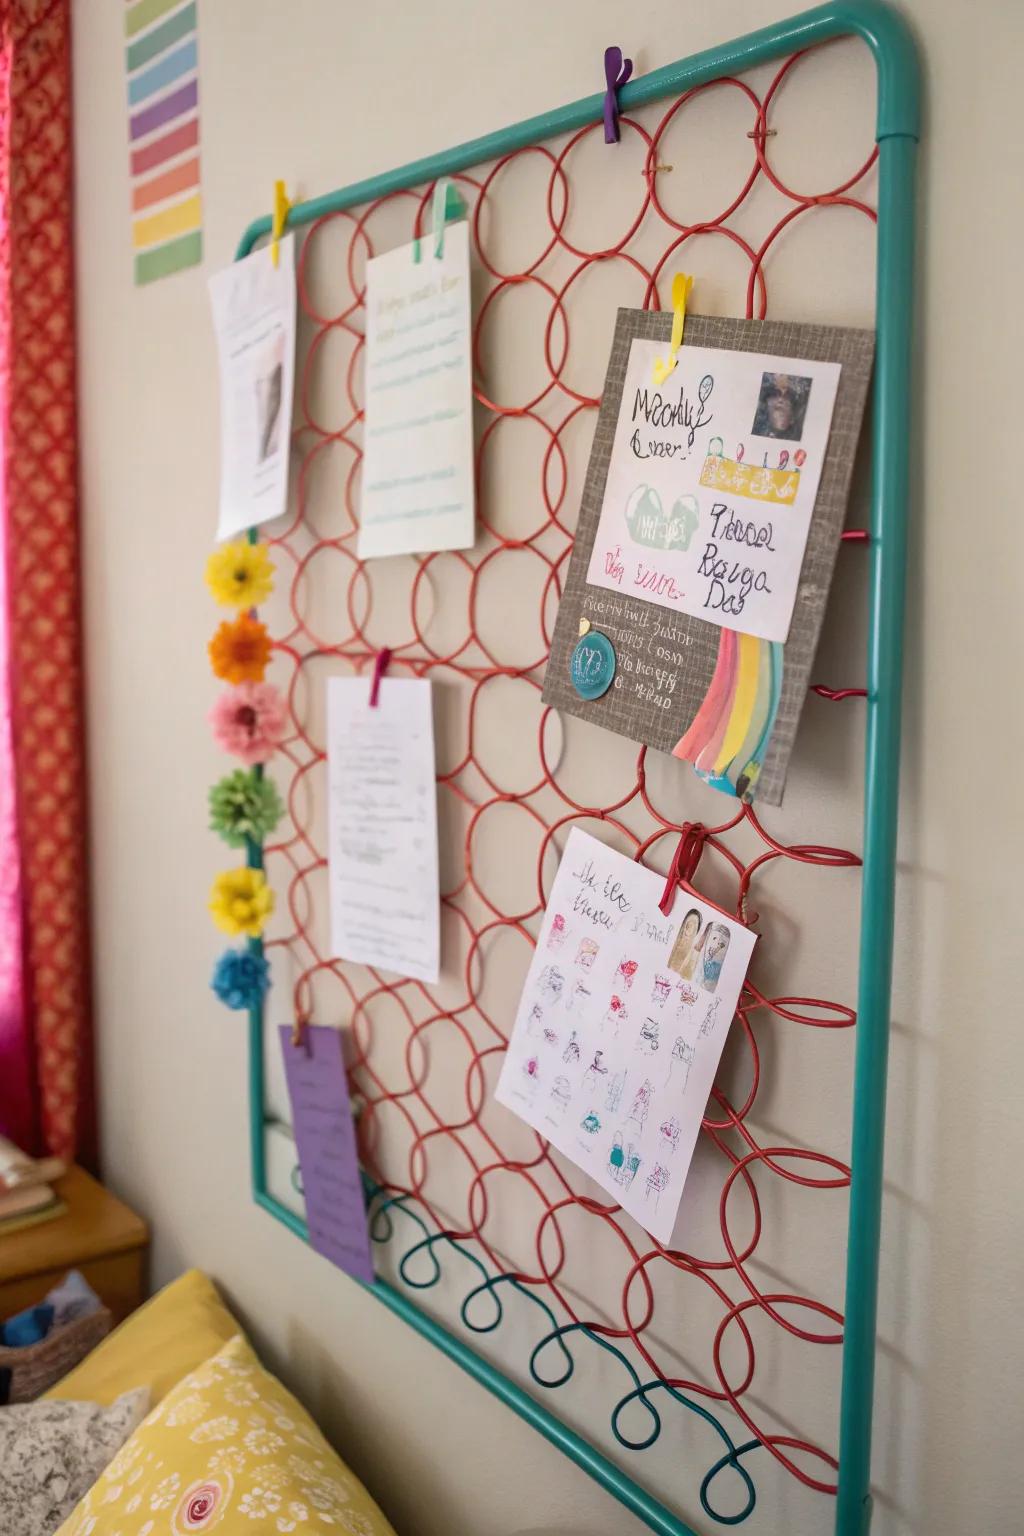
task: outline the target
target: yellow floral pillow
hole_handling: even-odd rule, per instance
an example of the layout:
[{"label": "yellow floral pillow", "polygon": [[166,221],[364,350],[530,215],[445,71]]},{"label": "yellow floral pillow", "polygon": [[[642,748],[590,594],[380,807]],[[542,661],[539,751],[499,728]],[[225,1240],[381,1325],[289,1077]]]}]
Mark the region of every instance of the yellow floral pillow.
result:
[{"label": "yellow floral pillow", "polygon": [[334,1453],[304,1409],[276,1379],[265,1371],[245,1340],[238,1335],[173,1389],[128,1440],[56,1536],[183,1536],[216,1531],[218,1536],[319,1531],[347,1536],[395,1536],[392,1529],[359,1482]]}]

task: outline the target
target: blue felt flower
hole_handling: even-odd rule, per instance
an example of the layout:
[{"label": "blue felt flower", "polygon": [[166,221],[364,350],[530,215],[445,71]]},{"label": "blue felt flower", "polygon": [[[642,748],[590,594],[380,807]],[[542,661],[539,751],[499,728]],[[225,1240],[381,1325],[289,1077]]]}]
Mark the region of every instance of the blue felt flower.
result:
[{"label": "blue felt flower", "polygon": [[268,963],[263,956],[246,950],[230,949],[217,960],[211,983],[212,990],[226,1006],[234,1010],[246,1010],[259,1006],[270,985],[270,971]]}]

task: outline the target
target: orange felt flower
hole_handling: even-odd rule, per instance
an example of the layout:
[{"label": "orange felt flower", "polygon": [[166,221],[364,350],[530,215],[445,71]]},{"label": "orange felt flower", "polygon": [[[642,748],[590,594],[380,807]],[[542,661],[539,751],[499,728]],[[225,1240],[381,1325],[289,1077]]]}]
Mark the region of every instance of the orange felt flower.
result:
[{"label": "orange felt flower", "polygon": [[271,649],[268,633],[263,623],[248,615],[240,615],[235,620],[222,622],[208,646],[210,662],[214,674],[230,683],[259,682],[263,680]]}]

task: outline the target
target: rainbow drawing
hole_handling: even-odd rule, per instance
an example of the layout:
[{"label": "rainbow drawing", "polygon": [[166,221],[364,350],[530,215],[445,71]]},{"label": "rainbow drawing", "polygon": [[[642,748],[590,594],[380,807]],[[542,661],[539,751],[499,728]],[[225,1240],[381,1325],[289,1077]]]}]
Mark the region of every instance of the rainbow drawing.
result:
[{"label": "rainbow drawing", "polygon": [[125,15],[127,94],[130,153],[132,223],[135,283],[139,286],[201,262],[202,256],[202,206],[200,188],[197,19],[197,0],[127,0]]},{"label": "rainbow drawing", "polygon": [[750,803],[754,797],[778,712],[783,672],[783,645],[722,629],[715,671],[705,696],[688,729],[673,748],[673,755],[692,763],[697,774],[714,788]]}]

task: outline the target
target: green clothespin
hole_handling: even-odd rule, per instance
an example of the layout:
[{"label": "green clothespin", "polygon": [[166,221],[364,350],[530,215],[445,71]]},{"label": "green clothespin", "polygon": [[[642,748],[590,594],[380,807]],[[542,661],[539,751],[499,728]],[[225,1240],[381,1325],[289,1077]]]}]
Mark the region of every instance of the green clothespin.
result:
[{"label": "green clothespin", "polygon": [[[444,253],[444,236],[446,224],[462,218],[466,212],[466,205],[454,183],[448,178],[440,178],[435,185],[432,201],[431,236],[435,260],[442,258]],[[418,263],[421,259],[421,241],[417,236],[413,242],[413,260]]]}]

